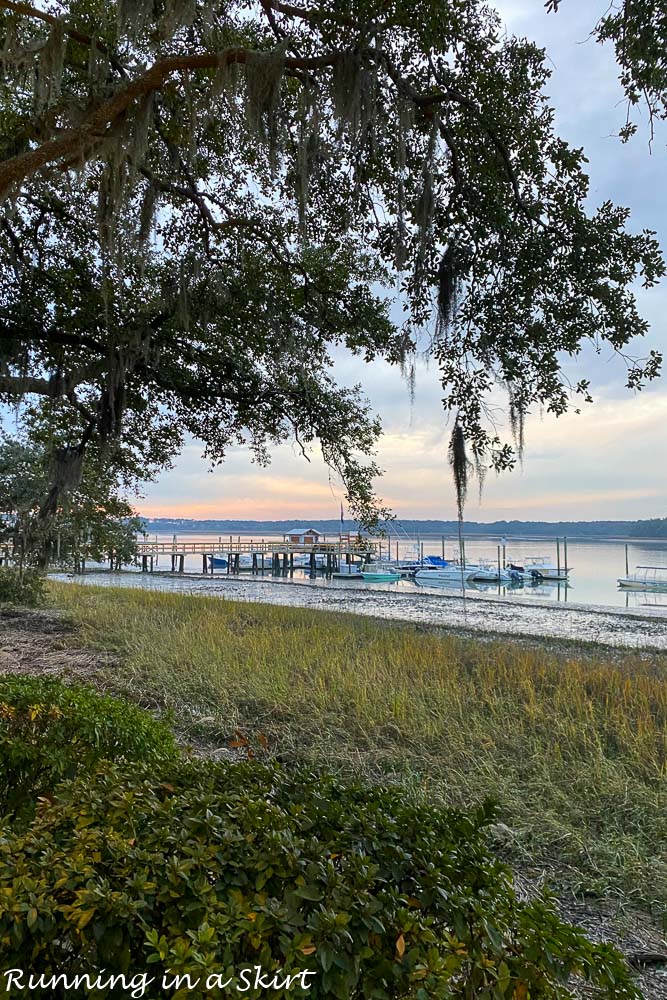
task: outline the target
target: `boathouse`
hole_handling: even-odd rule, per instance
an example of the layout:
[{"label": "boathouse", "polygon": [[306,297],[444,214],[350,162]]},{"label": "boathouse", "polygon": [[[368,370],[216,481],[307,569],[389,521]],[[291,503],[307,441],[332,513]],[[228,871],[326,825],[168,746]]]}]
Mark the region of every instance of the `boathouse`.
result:
[{"label": "boathouse", "polygon": [[309,528],[295,527],[284,533],[284,540],[294,544],[309,545],[316,544],[320,539],[322,534],[313,528]]}]

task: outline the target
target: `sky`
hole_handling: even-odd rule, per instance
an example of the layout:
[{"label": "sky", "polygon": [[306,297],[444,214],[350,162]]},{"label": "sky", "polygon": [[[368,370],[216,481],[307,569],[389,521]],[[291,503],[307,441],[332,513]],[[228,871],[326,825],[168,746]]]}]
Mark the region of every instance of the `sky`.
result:
[{"label": "sky", "polygon": [[[500,519],[545,520],[635,519],[667,516],[667,466],[664,443],[667,424],[667,382],[664,378],[638,394],[624,388],[624,368],[609,354],[586,356],[570,366],[571,375],[590,377],[595,403],[580,413],[557,418],[533,412],[527,419],[524,459],[513,472],[487,476],[481,499],[472,490],[465,517],[484,522]],[[592,27],[609,6],[607,0],[564,0],[558,15],[546,14],[541,0],[496,0],[509,34],[525,35],[547,49],[553,74],[546,91],[556,112],[556,131],[574,146],[584,146],[590,161],[591,208],[609,198],[632,209],[630,229],[654,228],[663,246],[667,248],[666,132],[658,133],[650,151],[646,130],[623,146],[614,134],[624,122],[625,108],[612,51],[589,38]],[[275,449],[268,469],[254,465],[248,449],[232,448],[224,464],[211,472],[198,442],[190,440],[173,468],[147,487],[137,507],[144,516],[165,517],[271,519],[338,518],[344,492],[315,451],[307,461],[289,444]],[[442,395],[435,367],[419,363],[414,404],[399,371],[381,362],[370,364],[342,356],[335,367],[342,385],[360,383],[381,419],[384,431],[376,458],[385,475],[376,483],[377,492],[399,518],[455,518],[454,492],[446,457],[448,433],[440,401]],[[657,289],[638,292],[641,312],[651,322],[651,333],[642,347],[666,350],[667,282]]]}]

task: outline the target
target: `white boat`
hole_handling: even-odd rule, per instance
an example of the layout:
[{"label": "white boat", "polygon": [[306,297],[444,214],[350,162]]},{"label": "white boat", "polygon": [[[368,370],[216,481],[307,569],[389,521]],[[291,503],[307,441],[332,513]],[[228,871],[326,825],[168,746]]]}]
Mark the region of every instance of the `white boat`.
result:
[{"label": "white boat", "polygon": [[[310,571],[311,565],[310,561],[311,557],[309,553],[294,553],[294,569],[302,569],[306,571]],[[318,570],[326,570],[326,556],[320,553],[315,553],[315,568]]]},{"label": "white boat", "polygon": [[506,569],[511,573],[520,574],[522,578],[530,580],[567,580],[572,567],[557,566],[546,556],[528,556],[521,562],[508,559],[506,563]]},{"label": "white boat", "polygon": [[[230,569],[233,570],[235,566],[235,561],[238,557],[238,566],[239,570],[251,570],[253,567],[252,554],[240,554],[236,555],[232,552],[231,559]],[[228,553],[216,552],[209,559],[212,569],[227,569],[228,563]],[[260,561],[260,557],[258,554],[257,558],[258,566]]]},{"label": "white boat", "polygon": [[667,591],[667,566],[653,567],[655,566],[637,566],[634,573],[622,578],[617,579],[619,586],[623,589],[645,591]]},{"label": "white boat", "polygon": [[345,579],[363,579],[360,563],[348,563],[340,562],[339,569],[332,573],[334,578]]},{"label": "white boat", "polygon": [[499,567],[498,563],[488,559],[480,559],[480,562],[471,578],[477,582],[493,582],[510,583],[514,578],[511,569]]},{"label": "white boat", "polygon": [[439,556],[426,556],[422,559],[418,557],[408,560],[403,560],[395,564],[399,572],[403,576],[414,576],[416,572],[422,569],[443,568],[450,564]]},{"label": "white boat", "polygon": [[456,585],[460,585],[465,582],[474,578],[474,574],[479,571],[479,566],[464,566],[452,562],[442,566],[425,566],[417,570],[415,574],[415,581],[422,585],[429,585],[429,583],[440,583],[444,582]]}]

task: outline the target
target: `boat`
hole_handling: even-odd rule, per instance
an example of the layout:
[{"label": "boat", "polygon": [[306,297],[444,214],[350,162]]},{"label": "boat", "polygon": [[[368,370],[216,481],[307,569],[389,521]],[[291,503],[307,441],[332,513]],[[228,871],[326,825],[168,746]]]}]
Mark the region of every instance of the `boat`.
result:
[{"label": "boat", "polygon": [[645,591],[667,591],[667,566],[637,566],[634,573],[618,579],[618,584],[621,589]]},{"label": "boat", "polygon": [[414,575],[419,570],[425,568],[443,568],[449,564],[439,556],[425,556],[423,560],[418,558],[414,559],[401,561],[396,564],[397,569],[401,575],[408,576]]},{"label": "boat", "polygon": [[[301,569],[307,572],[311,570],[311,553],[295,553],[293,557],[293,564],[295,569]],[[326,555],[319,553],[315,553],[315,570],[326,570]]]},{"label": "boat", "polygon": [[[253,568],[252,556],[248,554],[240,554],[236,557],[232,552],[232,556],[230,569],[234,569],[235,559],[238,558],[238,566],[239,570],[245,570]],[[228,567],[228,558],[221,553],[214,553],[209,559],[212,570],[219,569],[226,570]]]},{"label": "boat", "polygon": [[531,580],[560,580],[567,581],[572,568],[554,565],[547,556],[529,556],[521,563],[508,558],[505,568],[511,573],[519,574],[524,579]]},{"label": "boat", "polygon": [[480,559],[479,565],[475,570],[471,578],[474,582],[505,583],[509,583],[519,578],[518,572],[507,568],[503,569],[498,563],[487,559]]},{"label": "boat", "polygon": [[360,563],[341,563],[338,570],[334,571],[332,575],[334,578],[345,579],[363,579]]},{"label": "boat", "polygon": [[369,563],[361,567],[361,575],[364,580],[378,582],[392,582],[400,580],[400,574],[396,566],[388,563]]},{"label": "boat", "polygon": [[442,566],[424,566],[418,569],[415,575],[415,581],[423,585],[429,585],[430,582],[439,583],[446,582],[460,585],[465,582],[474,578],[474,574],[479,571],[479,566],[463,566],[454,562],[450,562]]}]

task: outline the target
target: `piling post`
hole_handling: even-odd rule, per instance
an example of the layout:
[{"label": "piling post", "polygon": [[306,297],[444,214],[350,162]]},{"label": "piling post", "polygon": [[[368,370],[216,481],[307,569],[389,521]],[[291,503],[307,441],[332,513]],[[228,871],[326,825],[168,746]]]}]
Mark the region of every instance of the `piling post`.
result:
[{"label": "piling post", "polygon": [[500,545],[498,545],[497,550],[498,575],[499,584],[501,580],[501,552]]},{"label": "piling post", "polygon": [[261,556],[261,570],[262,574],[264,574],[265,568],[265,556],[264,551],[262,551]]},{"label": "piling post", "polygon": [[179,557],[179,566],[178,571],[181,575],[184,571],[184,558],[185,558],[184,554],[180,554]]},{"label": "piling post", "polygon": [[289,567],[290,575],[293,575],[294,569],[294,553],[290,551],[289,560]]},{"label": "piling post", "polygon": [[420,559],[422,566],[424,562],[424,544],[422,541],[420,544]]},{"label": "piling post", "polygon": [[208,571],[207,559],[207,555],[204,553],[202,556],[202,571],[204,575],[207,575]]},{"label": "piling post", "polygon": [[506,568],[506,547],[504,542],[503,541],[502,548],[502,562],[503,568]]},{"label": "piling post", "polygon": [[252,571],[253,575],[256,575],[258,570],[257,553],[253,551],[252,558]]},{"label": "piling post", "polygon": [[148,556],[144,553],[141,558],[142,559],[141,566],[141,571],[142,573],[146,573],[148,568]]},{"label": "piling post", "polygon": [[568,567],[567,544],[567,539],[564,535],[563,541],[564,555],[564,567],[565,575],[567,578],[568,572]]},{"label": "piling post", "polygon": [[175,572],[176,564],[176,555],[173,551],[171,554],[171,573]]},{"label": "piling post", "polygon": [[152,554],[150,557],[150,573],[154,573],[154,557]]},{"label": "piling post", "polygon": [[557,553],[557,566],[558,576],[560,577],[561,566],[560,553],[560,539],[558,538],[556,539]]},{"label": "piling post", "polygon": [[327,555],[327,575],[331,577],[332,571],[332,557],[330,552],[328,552]]},{"label": "piling post", "polygon": [[441,536],[441,551],[442,559],[444,562],[445,558],[445,535]]},{"label": "piling post", "polygon": [[237,553],[234,558],[234,571],[235,575],[240,573],[240,555],[241,554]]},{"label": "piling post", "polygon": [[628,549],[628,545],[629,544],[625,543],[625,568],[626,576],[629,576],[629,566]]}]

